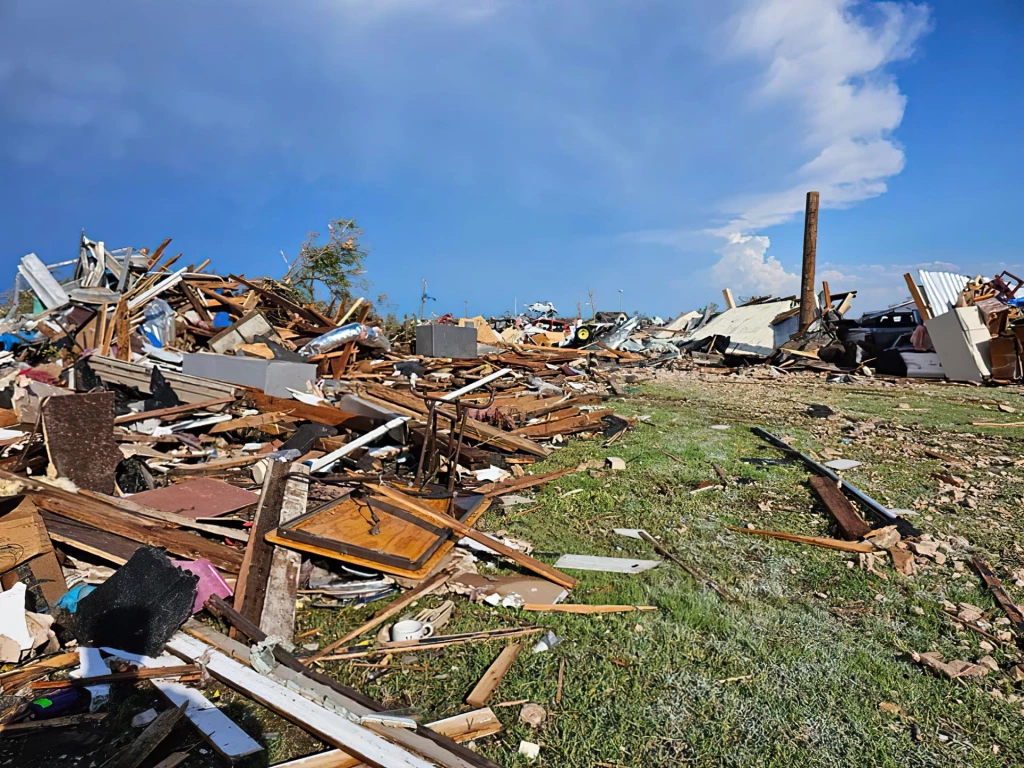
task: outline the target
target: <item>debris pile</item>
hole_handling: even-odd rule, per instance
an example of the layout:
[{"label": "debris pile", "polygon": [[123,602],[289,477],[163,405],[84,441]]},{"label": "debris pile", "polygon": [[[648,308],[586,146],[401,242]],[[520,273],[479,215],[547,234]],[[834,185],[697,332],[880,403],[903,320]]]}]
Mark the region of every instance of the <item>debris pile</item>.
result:
[{"label": "debris pile", "polygon": [[[154,250],[108,249],[82,235],[78,259],[48,267],[32,254],[19,264],[15,294],[3,320],[0,417],[1,550],[0,661],[13,666],[0,677],[8,705],[1,729],[30,738],[60,724],[81,753],[137,766],[166,751],[170,733],[191,727],[227,763],[265,749],[207,699],[202,689],[212,679],[306,729],[341,758],[348,754],[372,766],[494,766],[457,742],[495,734],[502,726],[485,704],[527,639],[548,650],[560,641],[535,618],[547,611],[594,613],[650,609],[646,606],[576,606],[565,602],[576,579],[530,555],[530,545],[475,528],[493,503],[516,499],[577,469],[531,474],[529,468],[574,437],[601,438],[608,445],[639,424],[606,406],[627,378],[618,368],[643,357],[615,350],[640,323],[616,318],[599,335],[609,342],[593,350],[534,343],[505,340],[485,322],[422,324],[398,343],[390,340],[363,299],[334,306],[305,301],[287,281],[210,273],[208,262],[180,267],[181,254],[166,259],[167,240]],[[467,700],[475,709],[432,724],[384,711],[383,705],[313,669],[326,660],[401,658],[401,654],[485,641],[507,646]],[[295,648],[296,611],[308,606],[342,608],[394,597],[370,622],[341,638]],[[405,613],[423,595],[441,592],[521,610],[526,618],[495,629],[443,634],[454,604]],[[162,710],[131,713],[138,728],[94,740],[94,729],[108,714],[112,686],[153,685],[167,704]],[[505,580],[481,576],[472,564],[479,557],[503,559],[529,574]],[[540,726],[543,708],[524,708],[522,721]],[[212,629],[211,616],[230,627],[231,637]]]}]

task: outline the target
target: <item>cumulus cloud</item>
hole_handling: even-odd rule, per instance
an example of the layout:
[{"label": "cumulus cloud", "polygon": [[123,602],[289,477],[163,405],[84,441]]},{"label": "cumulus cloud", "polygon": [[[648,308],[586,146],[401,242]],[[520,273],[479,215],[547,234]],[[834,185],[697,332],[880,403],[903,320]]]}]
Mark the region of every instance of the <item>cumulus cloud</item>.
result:
[{"label": "cumulus cloud", "polygon": [[[820,190],[822,208],[843,208],[886,192],[886,180],[904,170],[905,154],[892,134],[902,121],[906,100],[886,66],[912,55],[918,42],[930,27],[930,13],[926,5],[902,2],[861,3],[850,0],[752,0],[733,18],[730,56],[759,61],[765,72],[754,97],[754,108],[778,107],[796,110],[799,141],[805,158],[779,188],[732,198],[723,206],[729,222],[711,231],[727,239],[720,265],[734,261],[737,243],[757,230],[784,222],[803,210],[806,190]],[[762,278],[761,291],[783,282],[784,269],[768,254],[766,238],[760,266],[751,263],[746,282]],[[753,238],[743,249],[748,263],[756,250],[749,243],[760,243],[761,238]]]},{"label": "cumulus cloud", "polygon": [[797,288],[797,275],[787,272],[781,263],[767,252],[771,242],[767,236],[733,234],[729,235],[727,244],[717,252],[722,257],[710,270],[711,276],[718,284],[731,287],[735,292],[783,295],[795,292]]}]

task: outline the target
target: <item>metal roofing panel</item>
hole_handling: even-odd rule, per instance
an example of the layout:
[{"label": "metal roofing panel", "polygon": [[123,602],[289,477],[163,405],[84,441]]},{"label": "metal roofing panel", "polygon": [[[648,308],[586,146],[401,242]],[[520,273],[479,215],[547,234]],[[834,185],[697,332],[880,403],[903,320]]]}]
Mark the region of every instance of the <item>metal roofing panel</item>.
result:
[{"label": "metal roofing panel", "polygon": [[770,356],[776,347],[776,331],[771,322],[780,314],[798,306],[798,302],[789,299],[759,304],[740,306],[726,311],[714,318],[705,325],[684,337],[684,342],[716,336],[729,337],[730,342],[725,354],[743,356],[752,356],[765,357]]},{"label": "metal roofing panel", "polygon": [[940,315],[954,308],[961,292],[970,280],[968,276],[947,272],[919,270],[919,282],[923,289],[925,297],[934,315]]}]

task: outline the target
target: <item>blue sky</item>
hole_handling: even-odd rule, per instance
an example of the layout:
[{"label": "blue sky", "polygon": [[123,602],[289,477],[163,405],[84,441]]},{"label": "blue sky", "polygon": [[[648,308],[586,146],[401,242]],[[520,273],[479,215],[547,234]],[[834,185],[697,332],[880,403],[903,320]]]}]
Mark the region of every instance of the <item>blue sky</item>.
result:
[{"label": "blue sky", "polygon": [[152,246],[169,235],[190,262],[212,258],[218,271],[279,275],[309,230],[322,230],[331,217],[355,217],[366,232],[369,277],[400,311],[416,311],[423,276],[439,311],[497,314],[518,302],[552,300],[567,315],[593,290],[599,308],[638,310],[667,316],[718,299],[727,285],[739,296],[797,291],[804,191],[822,190],[818,270],[834,290],[857,288],[862,311],[905,298],[902,272],[926,264],[981,274],[1024,262],[1016,225],[1022,201],[1024,6],[1014,0],[867,3],[827,0],[679,2],[674,0],[210,0],[167,3],[6,0],[0,7],[0,267],[12,282],[17,259],[32,250],[49,263],[75,256],[79,229],[111,246]]}]

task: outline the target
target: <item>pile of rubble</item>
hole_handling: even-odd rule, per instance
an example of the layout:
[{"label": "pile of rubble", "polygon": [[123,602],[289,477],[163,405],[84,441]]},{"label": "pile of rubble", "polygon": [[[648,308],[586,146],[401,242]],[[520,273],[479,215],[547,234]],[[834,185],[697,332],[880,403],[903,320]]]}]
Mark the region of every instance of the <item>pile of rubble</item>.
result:
[{"label": "pile of rubble", "polygon": [[[530,556],[528,544],[478,532],[475,526],[491,505],[528,502],[527,493],[571,471],[605,471],[591,466],[532,475],[528,468],[574,436],[615,441],[638,421],[615,414],[605,403],[632,375],[618,370],[634,357],[612,347],[585,350],[528,344],[477,345],[477,327],[466,328],[473,341],[462,355],[445,355],[448,326],[432,323],[415,328],[418,355],[391,344],[361,299],[335,308],[304,302],[287,282],[212,274],[205,263],[172,270],[182,256],[164,258],[167,240],[152,252],[107,248],[83,236],[78,260],[48,267],[33,255],[22,259],[16,293],[4,321],[0,367],[0,540],[3,557],[0,602],[0,661],[11,666],[0,678],[6,708],[0,730],[32,737],[56,722],[78,756],[116,756],[116,765],[141,765],[183,718],[227,762],[264,749],[204,697],[201,688],[210,677],[304,728],[334,750],[294,765],[494,766],[457,742],[492,735],[502,727],[485,702],[515,658],[504,652],[468,699],[477,709],[427,726],[383,710],[383,705],[313,669],[326,659],[380,658],[471,642],[507,641],[532,635],[547,648],[559,640],[530,618],[552,610],[584,613],[632,610],[636,607],[565,604],[576,579]],[[402,613],[418,598],[443,589],[466,599],[519,607],[524,618],[503,629],[442,635],[452,605],[422,615]],[[293,646],[297,605],[348,607],[387,597],[395,598],[367,624],[324,646]],[[96,740],[92,723],[105,717],[111,686],[153,684],[169,705],[160,713],[139,713],[141,730]],[[474,572],[477,557],[504,558],[532,575],[493,580]],[[231,627],[231,638],[198,619],[212,615]]]}]

